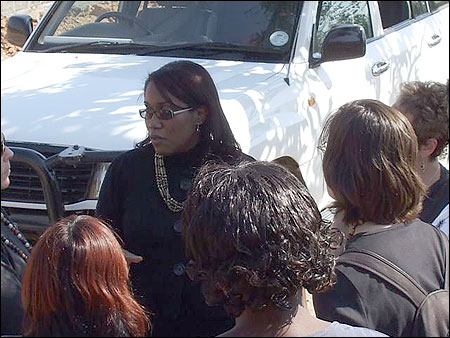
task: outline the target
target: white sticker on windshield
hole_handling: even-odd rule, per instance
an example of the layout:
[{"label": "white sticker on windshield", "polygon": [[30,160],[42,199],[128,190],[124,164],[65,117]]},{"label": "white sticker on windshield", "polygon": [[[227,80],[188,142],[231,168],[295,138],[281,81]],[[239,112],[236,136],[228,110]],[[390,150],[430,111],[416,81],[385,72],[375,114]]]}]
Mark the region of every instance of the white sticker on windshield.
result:
[{"label": "white sticker on windshield", "polygon": [[288,41],[289,40],[289,36],[286,32],[282,31],[276,31],[271,34],[269,39],[271,44],[278,47],[285,45]]}]

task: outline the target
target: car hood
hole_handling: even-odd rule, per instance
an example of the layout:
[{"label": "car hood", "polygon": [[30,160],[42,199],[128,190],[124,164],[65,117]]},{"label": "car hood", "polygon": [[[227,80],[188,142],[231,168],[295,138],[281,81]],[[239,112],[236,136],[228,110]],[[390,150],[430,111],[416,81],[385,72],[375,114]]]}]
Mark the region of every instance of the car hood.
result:
[{"label": "car hood", "polygon": [[[179,59],[162,57],[60,53],[49,54],[25,52],[20,52],[15,56],[2,62],[1,91],[2,130],[10,141],[48,143],[60,145],[81,145],[90,148],[108,150],[127,150],[146,137],[146,130],[144,122],[139,116],[138,109],[143,107],[143,86],[147,75],[167,63]],[[281,64],[272,64],[198,59],[193,61],[203,65],[210,73],[217,86],[225,113],[237,140],[245,152],[251,149],[251,138],[264,138],[264,135],[258,135],[258,128],[250,135],[252,125],[264,123],[262,100],[277,94],[272,92],[278,86],[288,86],[283,80],[285,67]]]}]

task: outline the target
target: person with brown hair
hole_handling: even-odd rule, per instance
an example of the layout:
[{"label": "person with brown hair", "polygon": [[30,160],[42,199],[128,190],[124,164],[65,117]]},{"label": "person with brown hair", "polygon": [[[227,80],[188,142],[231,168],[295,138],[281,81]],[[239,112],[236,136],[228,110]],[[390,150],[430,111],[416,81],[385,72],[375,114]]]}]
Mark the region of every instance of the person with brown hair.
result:
[{"label": "person with brown hair", "polygon": [[426,186],[427,193],[423,203],[423,209],[419,217],[424,221],[437,227],[449,235],[449,171],[437,160],[449,143],[449,89],[447,80],[447,85],[432,81],[423,82],[414,81],[402,84],[396,101],[393,106],[405,115],[413,126],[419,142],[418,164],[420,168],[419,172]]},{"label": "person with brown hair", "polygon": [[[20,300],[20,294],[22,285],[21,281],[32,246],[27,240],[25,236],[2,207],[1,214],[1,332],[2,336],[20,334],[22,327],[23,311]],[[15,154],[6,144],[5,136],[2,131],[1,136],[1,190],[7,189],[10,184],[10,177],[11,169],[10,160]]]},{"label": "person with brown hair", "polygon": [[236,325],[220,336],[248,337],[311,336],[353,336],[364,337],[385,335],[369,329],[320,320],[314,317],[306,307],[305,298],[305,289],[312,293],[321,292],[333,285],[335,276],[334,270],[335,262],[331,249],[341,235],[330,228],[330,223],[323,220],[315,202],[302,182],[282,166],[272,162],[249,162],[235,165],[211,163],[202,166],[194,181],[192,189],[185,204],[183,230],[187,256],[191,259],[186,271],[190,278],[199,282],[208,305],[222,305],[229,314],[236,318]]},{"label": "person with brown hair", "polygon": [[23,278],[22,300],[25,313],[24,320],[24,336],[69,337],[130,337],[145,336],[150,329],[150,323],[145,309],[135,300],[130,287],[128,266],[120,245],[114,234],[108,226],[97,218],[86,215],[73,215],[60,220],[45,231],[35,244]]},{"label": "person with brown hair", "polygon": [[144,107],[138,112],[144,120],[149,135],[133,149],[117,157],[110,166],[101,188],[97,208],[97,215],[109,221],[123,238],[126,250],[142,258],[141,262],[130,266],[132,282],[137,294],[155,314],[153,322],[153,336],[212,336],[224,331],[234,324],[221,307],[210,308],[205,304],[198,288],[185,275],[186,260],[181,235],[181,215],[186,197],[198,168],[207,160],[225,161],[231,163],[253,159],[243,153],[235,139],[221,106],[215,83],[206,69],[199,64],[189,61],[173,61],[149,74],[144,85]]},{"label": "person with brown hair", "polygon": [[[329,193],[335,200],[336,218],[341,222],[334,225],[342,230],[346,236],[342,256],[351,251],[369,251],[395,264],[408,274],[427,292],[444,288],[445,264],[445,237],[439,230],[417,218],[420,212],[425,188],[416,166],[418,146],[414,130],[406,117],[396,110],[376,100],[357,100],[343,105],[327,119],[320,138],[320,144],[323,150],[323,170]],[[385,333],[391,336],[411,336],[416,307],[407,297],[370,271],[340,262],[338,257],[336,285],[326,293],[313,295],[317,317],[326,320],[337,320],[347,324],[365,326]]]}]

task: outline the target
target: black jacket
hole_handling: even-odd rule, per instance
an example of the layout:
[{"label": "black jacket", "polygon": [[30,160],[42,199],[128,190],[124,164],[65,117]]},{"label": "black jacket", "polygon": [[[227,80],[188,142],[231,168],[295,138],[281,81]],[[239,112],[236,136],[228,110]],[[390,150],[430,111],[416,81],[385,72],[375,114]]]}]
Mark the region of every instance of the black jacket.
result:
[{"label": "black jacket", "polygon": [[[221,306],[211,307],[207,306],[197,284],[191,282],[184,272],[186,261],[181,232],[181,212],[175,213],[169,210],[158,191],[155,177],[154,150],[152,145],[129,151],[119,156],[111,165],[107,173],[102,186],[97,207],[97,215],[110,221],[123,239],[126,249],[135,254],[143,256],[144,260],[140,263],[131,265],[131,280],[139,300],[144,300],[145,304],[156,315],[152,318],[153,336],[207,336],[216,335],[227,330],[233,326],[233,322],[226,314]],[[167,173],[170,194],[177,202],[185,200],[195,173],[201,165],[205,154],[204,150],[198,146],[187,153],[165,157],[165,165]]]},{"label": "black jacket", "polygon": [[[338,264],[336,285],[330,290],[324,293],[313,295],[314,305],[318,318],[330,321],[337,321],[346,324],[374,329],[394,337],[411,337],[411,326],[416,309],[414,305],[406,298],[373,274],[345,264]],[[430,292],[444,287],[445,261],[445,253],[444,244],[438,232],[439,230],[428,224],[417,219],[411,222],[378,232],[357,234],[347,243],[346,248],[364,248],[378,253],[400,267],[412,277],[426,290]]]},{"label": "black jacket", "polygon": [[441,172],[439,180],[432,185],[428,191],[425,199],[423,203],[423,207],[422,211],[420,215],[420,219],[427,223],[432,224],[435,219],[441,212],[449,202],[449,173],[447,169],[440,164]]},{"label": "black jacket", "polygon": [[[26,263],[16,252],[5,245],[2,240],[1,245],[1,335],[17,335],[22,333],[23,309],[21,305],[21,280],[26,267]],[[29,256],[29,252],[15,235],[10,231],[6,225],[2,222],[1,225],[1,234],[14,243],[19,248]]]}]

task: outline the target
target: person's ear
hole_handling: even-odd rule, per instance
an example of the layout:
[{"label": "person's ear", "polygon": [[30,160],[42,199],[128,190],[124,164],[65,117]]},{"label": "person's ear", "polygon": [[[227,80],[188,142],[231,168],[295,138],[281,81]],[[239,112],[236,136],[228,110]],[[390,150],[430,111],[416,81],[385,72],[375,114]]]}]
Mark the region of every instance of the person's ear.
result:
[{"label": "person's ear", "polygon": [[201,106],[196,109],[196,124],[198,125],[202,125],[206,120],[208,116],[208,112],[209,113],[206,107],[205,106]]},{"label": "person's ear", "polygon": [[433,153],[436,149],[438,145],[438,142],[436,138],[429,138],[424,144],[419,147],[419,151],[420,155],[424,158],[429,158]]}]

